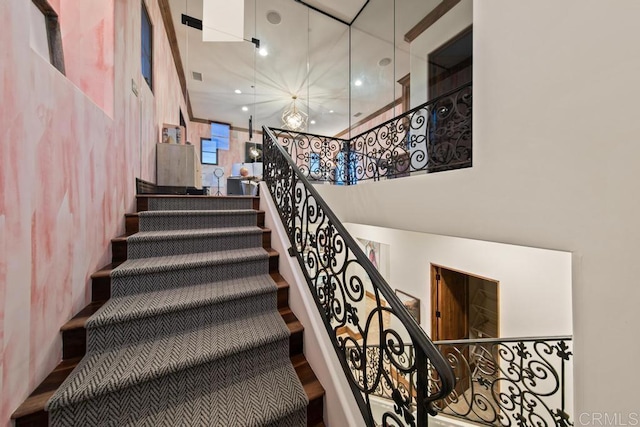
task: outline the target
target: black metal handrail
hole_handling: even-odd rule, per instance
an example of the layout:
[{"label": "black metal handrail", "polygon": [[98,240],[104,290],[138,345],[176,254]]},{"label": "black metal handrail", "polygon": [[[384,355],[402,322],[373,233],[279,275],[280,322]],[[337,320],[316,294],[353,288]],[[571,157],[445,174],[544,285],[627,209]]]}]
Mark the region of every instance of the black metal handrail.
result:
[{"label": "black metal handrail", "polygon": [[472,83],[470,82],[412,109],[349,139],[344,139],[279,129],[273,129],[275,135],[307,177],[314,180],[350,185],[363,180],[402,177],[421,170],[430,173],[472,166]]},{"label": "black metal handrail", "polygon": [[[299,263],[367,426],[382,425],[427,425],[427,413],[434,413],[432,402],[446,396],[454,387],[454,377],[450,366],[388,285],[291,157],[279,143],[277,138],[269,128],[263,127],[264,179],[273,198],[292,245],[290,255],[295,256]],[[381,382],[392,389],[391,395],[395,404],[393,412],[386,412],[376,421],[371,409],[370,396]],[[397,370],[406,374],[416,385],[416,395],[394,386],[392,378],[384,371],[382,354],[387,357]],[[405,361],[398,358],[405,351],[405,340],[413,346],[411,358]],[[438,389],[428,384],[428,377],[437,371]],[[378,357],[367,352],[370,346],[379,346]],[[354,377],[353,368],[362,374]]]},{"label": "black metal handrail", "polygon": [[[568,336],[517,338],[497,338],[439,341],[435,343],[450,363],[456,377],[456,388],[445,398],[435,403],[438,412],[482,424],[496,426],[543,427],[552,426],[563,427],[572,426],[571,409],[567,407],[566,377],[571,368],[572,352],[570,346],[572,338]],[[438,389],[438,380],[434,377],[429,385]]]}]

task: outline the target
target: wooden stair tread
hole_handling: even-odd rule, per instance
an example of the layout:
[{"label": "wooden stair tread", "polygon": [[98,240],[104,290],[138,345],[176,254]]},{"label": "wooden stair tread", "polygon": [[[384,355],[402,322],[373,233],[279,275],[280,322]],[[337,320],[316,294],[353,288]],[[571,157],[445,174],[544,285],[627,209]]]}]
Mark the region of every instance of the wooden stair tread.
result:
[{"label": "wooden stair tread", "polygon": [[310,401],[324,396],[325,391],[321,384],[315,375],[303,353],[290,358],[296,372]]},{"label": "wooden stair tread", "polygon": [[279,290],[280,289],[285,288],[289,288],[290,286],[286,280],[278,273],[270,273],[271,278],[273,279]]},{"label": "wooden stair tread", "polygon": [[44,411],[44,406],[48,400],[81,360],[81,358],[75,358],[73,359],[63,360],[45,379],[23,403],[14,412],[10,418],[16,419],[42,411]]},{"label": "wooden stair tread", "polygon": [[293,313],[289,307],[285,307],[280,309],[279,308],[279,312],[286,324],[292,334],[304,331],[304,327]]},{"label": "wooden stair tread", "polygon": [[86,324],[87,319],[96,312],[98,311],[98,309],[104,305],[104,301],[98,301],[91,303],[84,308],[65,324],[61,327],[61,331],[67,331],[80,328],[84,328]]},{"label": "wooden stair tread", "polygon": [[119,265],[122,263],[120,262],[115,262],[108,264],[97,271],[91,275],[91,279],[110,277],[111,271]]}]

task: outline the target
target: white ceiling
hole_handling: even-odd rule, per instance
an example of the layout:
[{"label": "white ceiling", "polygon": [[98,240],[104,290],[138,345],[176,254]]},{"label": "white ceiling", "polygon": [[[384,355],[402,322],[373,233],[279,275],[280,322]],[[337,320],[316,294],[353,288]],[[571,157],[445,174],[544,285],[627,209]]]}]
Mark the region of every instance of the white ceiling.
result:
[{"label": "white ceiling", "polygon": [[[308,132],[327,135],[334,135],[349,127],[350,119],[353,124],[401,96],[401,86],[395,82],[410,71],[410,60],[424,60],[424,58],[410,58],[408,45],[402,37],[441,0],[395,0],[395,14],[390,0],[371,0],[351,27],[352,56],[349,61],[349,27],[293,0],[245,0],[245,41],[255,36],[268,51],[268,56],[260,56],[251,42],[202,42],[202,32],[181,24],[182,13],[202,20],[202,0],[169,0],[182,61],[184,65],[189,95],[194,117],[230,123],[237,127],[248,127],[249,116],[253,115],[255,127],[267,126],[280,127],[282,111],[289,106],[293,95],[298,96],[298,107],[309,114],[309,120],[316,120],[315,124],[309,124]],[[323,8],[348,17],[364,1],[358,0],[322,1]],[[279,12],[282,19],[277,26],[268,22],[266,16],[271,11]],[[382,58],[389,58],[392,63],[385,67],[377,65]],[[203,81],[193,80],[193,71],[202,73]],[[357,78],[364,82],[359,88],[352,84]],[[233,93],[238,88],[243,94]],[[248,108],[247,112],[242,111],[243,106]]]}]

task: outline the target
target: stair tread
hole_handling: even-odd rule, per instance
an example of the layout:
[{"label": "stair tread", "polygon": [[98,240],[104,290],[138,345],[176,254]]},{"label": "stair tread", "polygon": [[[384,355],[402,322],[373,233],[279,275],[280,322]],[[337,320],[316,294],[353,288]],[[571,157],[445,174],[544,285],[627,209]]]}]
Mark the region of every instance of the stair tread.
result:
[{"label": "stair tread", "polygon": [[277,286],[268,274],[261,275],[181,287],[177,289],[167,289],[156,291],[111,298],[102,307],[86,324],[87,328],[101,327],[111,324],[189,309],[226,302],[235,299],[277,291]]},{"label": "stair tread", "polygon": [[127,238],[127,241],[160,239],[164,240],[175,239],[215,237],[234,235],[239,235],[262,234],[264,233],[260,227],[254,226],[249,226],[246,227],[207,228],[186,230],[183,229],[179,230],[142,231],[141,231]]},{"label": "stair tread", "polygon": [[172,255],[157,257],[134,259],[128,259],[111,272],[112,278],[116,275],[121,277],[136,274],[146,274],[183,268],[193,268],[208,265],[212,265],[228,263],[245,260],[255,260],[268,258],[270,251],[260,247],[232,250]]},{"label": "stair tread", "polygon": [[45,379],[31,394],[14,412],[10,418],[16,419],[30,415],[44,410],[45,404],[52,395],[78,364],[82,358],[77,358],[63,360]]},{"label": "stair tread", "polygon": [[[62,331],[69,331],[81,328],[85,328],[87,320],[101,307],[108,301],[98,301],[90,303],[64,325],[61,328]],[[288,288],[290,287],[289,283],[285,281],[279,273],[270,273],[269,275],[276,285],[277,289]],[[298,324],[300,324],[294,316],[292,321],[295,325],[294,330],[298,330]],[[289,308],[285,306],[286,314],[292,314]],[[195,285],[198,286],[206,286],[204,285]]]},{"label": "stair tread", "polygon": [[324,396],[325,391],[321,384],[313,372],[303,353],[290,358],[293,366],[297,374],[310,401]]},{"label": "stair tread", "polygon": [[[78,365],[77,369],[67,380],[65,388],[57,395],[54,405],[59,406],[77,402],[125,388],[137,383],[154,379],[172,372],[180,371],[199,364],[211,361],[264,344],[288,338],[290,334],[277,312],[266,312],[249,317],[208,325],[194,331],[188,331],[146,342],[141,342],[122,348],[109,349],[96,353],[88,353]],[[241,339],[248,335],[253,339],[249,342]],[[190,350],[188,354],[183,354],[186,348]]]},{"label": "stair tread", "polygon": [[79,312],[71,319],[65,324],[61,328],[62,331],[67,331],[71,330],[85,327],[87,320],[101,308],[105,303],[104,301],[99,301],[97,302],[93,302],[88,305]]},{"label": "stair tread", "polygon": [[91,275],[91,279],[103,278],[104,277],[109,277],[111,276],[111,272],[117,267],[123,263],[121,262],[113,262],[109,264],[108,264],[97,271]]}]

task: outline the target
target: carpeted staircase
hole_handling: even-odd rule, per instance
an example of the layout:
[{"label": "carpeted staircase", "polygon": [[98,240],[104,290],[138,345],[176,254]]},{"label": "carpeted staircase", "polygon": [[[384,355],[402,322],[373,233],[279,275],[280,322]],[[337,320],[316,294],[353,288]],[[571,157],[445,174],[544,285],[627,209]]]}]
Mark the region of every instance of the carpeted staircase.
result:
[{"label": "carpeted staircase", "polygon": [[309,401],[307,386],[303,387],[291,359],[291,331],[283,318],[279,288],[270,272],[273,257],[263,247],[263,229],[258,227],[253,198],[175,197],[145,197],[138,221],[139,232],[126,238],[127,260],[110,272],[111,296],[84,324],[87,336],[86,354],[45,405],[52,426],[306,426]]}]

